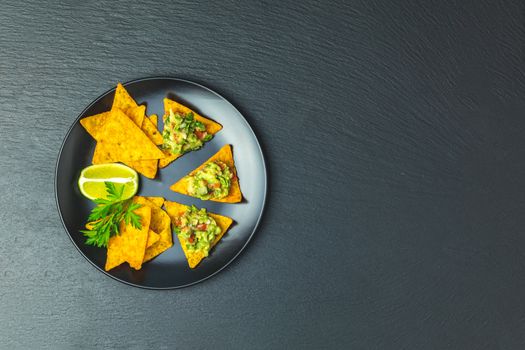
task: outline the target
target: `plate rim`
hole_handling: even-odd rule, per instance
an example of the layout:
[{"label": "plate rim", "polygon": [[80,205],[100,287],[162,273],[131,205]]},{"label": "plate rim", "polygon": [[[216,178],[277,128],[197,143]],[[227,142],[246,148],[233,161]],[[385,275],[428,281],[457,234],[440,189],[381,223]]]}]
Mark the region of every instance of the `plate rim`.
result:
[{"label": "plate rim", "polygon": [[256,140],[258,150],[262,160],[262,166],[264,173],[264,189],[262,207],[253,229],[245,243],[233,257],[217,270],[209,275],[193,282],[178,286],[156,287],[142,285],[126,281],[110,274],[97,265],[82,252],[80,248],[75,242],[64,221],[58,197],[58,170],[62,153],[66,142],[69,138],[70,134],[86,111],[107,95],[115,91],[116,87],[109,89],[97,97],[83,109],[70,126],[67,131],[62,141],[57,157],[55,167],[54,186],[55,202],[61,223],[71,242],[80,254],[94,267],[105,275],[126,285],[143,289],[154,290],[171,290],[189,287],[207,280],[221,272],[235,260],[241,254],[252,239],[260,224],[266,208],[268,183],[268,172],[265,157],[256,134],[244,116],[230,101],[220,94],[204,85],[187,79],[178,78],[170,76],[150,76],[131,80],[121,84],[124,86],[150,80],[171,80],[191,84],[203,89],[217,96],[228,103],[232,109],[238,113],[245,124]]}]

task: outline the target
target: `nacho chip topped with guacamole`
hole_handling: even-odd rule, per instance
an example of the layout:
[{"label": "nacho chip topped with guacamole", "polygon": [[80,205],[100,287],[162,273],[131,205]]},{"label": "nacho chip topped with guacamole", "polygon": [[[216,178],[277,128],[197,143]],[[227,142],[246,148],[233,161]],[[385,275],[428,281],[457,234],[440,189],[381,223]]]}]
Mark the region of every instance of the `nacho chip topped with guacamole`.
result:
[{"label": "nacho chip topped with guacamole", "polygon": [[159,166],[163,168],[176,159],[187,152],[201,148],[205,142],[209,141],[218,131],[222,129],[221,125],[209,119],[203,117],[189,108],[171,99],[165,98],[164,103],[165,113],[163,117],[164,127],[162,134],[163,141],[162,147],[166,156],[163,160],[159,162]]},{"label": "nacho chip topped with guacamole", "polygon": [[230,145],[224,145],[218,152],[197,168],[170,187],[172,191],[202,199],[220,202],[235,203],[242,201],[242,194],[240,188],[233,157]]},{"label": "nacho chip topped with guacamole", "polygon": [[207,212],[206,209],[199,209],[193,206],[190,207],[176,202],[166,201],[164,204],[180,243],[187,260],[190,268],[195,268],[209,253],[212,248],[219,242],[233,222],[231,218],[224,216]]}]

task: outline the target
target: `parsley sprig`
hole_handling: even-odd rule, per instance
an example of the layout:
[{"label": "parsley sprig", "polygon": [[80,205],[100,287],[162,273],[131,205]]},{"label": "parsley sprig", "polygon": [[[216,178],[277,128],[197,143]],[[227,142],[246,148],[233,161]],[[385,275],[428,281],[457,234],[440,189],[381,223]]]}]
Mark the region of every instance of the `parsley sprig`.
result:
[{"label": "parsley sprig", "polygon": [[80,230],[87,238],[85,244],[100,247],[107,247],[108,243],[110,237],[119,233],[119,226],[121,222],[125,222],[126,226],[130,224],[137,229],[141,229],[140,216],[133,212],[135,210],[141,207],[141,204],[133,203],[131,199],[122,200],[122,196],[124,191],[124,185],[117,186],[114,182],[105,182],[106,190],[108,194],[106,199],[95,199],[94,201],[97,205],[91,212],[88,218],[89,226],[89,230]]}]

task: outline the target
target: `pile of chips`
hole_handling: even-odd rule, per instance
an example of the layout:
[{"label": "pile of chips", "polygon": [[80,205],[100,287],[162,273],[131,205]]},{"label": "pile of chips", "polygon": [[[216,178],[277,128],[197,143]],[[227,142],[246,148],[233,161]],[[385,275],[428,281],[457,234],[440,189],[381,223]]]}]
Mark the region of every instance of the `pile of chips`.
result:
[{"label": "pile of chips", "polygon": [[146,108],[143,104],[139,106],[120,83],[117,86],[113,103],[111,110],[82,119],[80,123],[97,142],[92,161],[93,164],[99,164],[117,162],[121,162],[134,169],[148,178],[155,178],[157,172],[159,159],[164,159],[165,155],[157,146],[163,144],[162,136],[157,127],[158,118],[155,114],[147,118],[145,114]]},{"label": "pile of chips", "polygon": [[132,268],[139,270],[142,266],[142,263],[149,261],[166,250],[173,246],[171,230],[171,219],[161,207],[165,201],[162,197],[143,197],[137,196],[133,198],[133,202],[143,205],[134,212],[141,217],[141,228],[137,229],[131,225],[126,225],[122,222],[120,228],[120,234],[111,237],[108,244],[107,257],[105,269],[107,271],[127,261]]}]

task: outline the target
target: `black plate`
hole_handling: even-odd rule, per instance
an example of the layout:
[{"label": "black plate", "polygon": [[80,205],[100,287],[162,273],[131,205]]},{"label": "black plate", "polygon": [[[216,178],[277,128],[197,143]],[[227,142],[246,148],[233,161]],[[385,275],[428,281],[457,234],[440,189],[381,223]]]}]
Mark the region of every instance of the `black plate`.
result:
[{"label": "black plate", "polygon": [[[138,271],[132,269],[126,263],[108,272],[104,271],[107,250],[84,245],[84,236],[79,232],[84,226],[93,203],[80,194],[77,184],[78,177],[82,169],[91,164],[95,142],[78,122],[81,118],[99,113],[110,109],[115,89],[109,90],[94,101],[81,113],[66,135],[58,157],[55,180],[56,199],[62,222],[72,241],[82,255],[102,272],[120,281],[134,286],[155,289],[167,289],[185,287],[202,281],[218,273],[239,255],[251,238],[257,227],[263,211],[267,188],[267,177],[264,159],[257,139],[248,123],[236,108],[220,95],[201,85],[185,80],[164,77],[142,79],[123,84],[138,104],[146,104],[148,115],[155,114],[159,115],[159,129],[162,130],[163,98],[169,97],[220,123],[224,128],[200,150],[188,153],[160,171],[154,181],[141,176],[139,194],[145,196],[162,196],[167,200],[206,208],[211,212],[228,216],[234,219],[234,224],[206,258],[194,269],[189,268],[178,240],[174,237],[174,246],[146,264]],[[204,201],[169,191],[169,186],[181,178],[215,153],[225,144],[231,144],[244,200],[237,204],[229,204]]]}]

